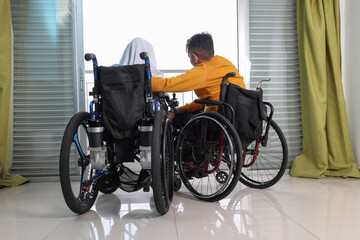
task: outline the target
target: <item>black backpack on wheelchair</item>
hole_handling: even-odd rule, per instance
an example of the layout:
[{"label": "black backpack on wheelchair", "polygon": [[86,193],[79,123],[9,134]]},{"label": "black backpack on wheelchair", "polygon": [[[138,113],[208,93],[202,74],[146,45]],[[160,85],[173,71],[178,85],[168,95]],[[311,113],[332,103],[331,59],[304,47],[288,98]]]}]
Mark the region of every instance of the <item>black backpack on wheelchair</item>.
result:
[{"label": "black backpack on wheelchair", "polygon": [[[252,142],[260,137],[262,133],[263,127],[263,122],[268,120],[266,104],[263,101],[263,91],[260,87],[255,91],[242,88],[234,84],[230,83],[230,84],[222,86],[220,95],[222,100],[233,108],[222,106],[220,109],[220,113],[222,114],[232,121],[239,135],[242,144],[243,150]],[[270,120],[272,117],[272,113],[271,111]],[[232,115],[235,113],[235,116]],[[234,112],[233,114],[232,109]]]}]

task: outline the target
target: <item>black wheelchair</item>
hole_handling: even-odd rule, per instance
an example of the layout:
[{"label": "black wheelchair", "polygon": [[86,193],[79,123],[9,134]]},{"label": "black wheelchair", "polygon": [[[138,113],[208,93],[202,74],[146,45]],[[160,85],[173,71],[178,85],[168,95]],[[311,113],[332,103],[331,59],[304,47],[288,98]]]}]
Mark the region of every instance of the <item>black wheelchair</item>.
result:
[{"label": "black wheelchair", "polygon": [[279,126],[272,120],[274,109],[271,103],[263,101],[263,91],[259,84],[264,81],[270,81],[270,79],[264,79],[259,82],[255,91],[243,89],[236,85],[226,83],[229,77],[235,76],[235,73],[229,73],[223,79],[220,88],[220,101],[202,100],[195,100],[198,104],[215,105],[219,106],[219,113],[205,112],[196,115],[187,123],[178,136],[176,148],[176,169],[185,185],[197,198],[209,201],[217,201],[227,196],[234,188],[238,180],[249,187],[256,188],[267,188],[278,182],[286,170],[288,159],[288,149],[285,137]]},{"label": "black wheelchair", "polygon": [[[176,99],[172,99],[166,94],[153,94],[151,90],[151,76],[149,59],[146,53],[141,53],[140,57],[144,60],[145,64],[125,66],[116,66],[110,67],[98,66],[96,56],[92,54],[86,54],[84,59],[93,61],[94,79],[94,87],[90,95],[94,97],[90,105],[90,112],[79,112],[72,117],[65,130],[61,146],[59,167],[62,192],[66,203],[73,212],[80,214],[87,212],[95,202],[99,191],[106,194],[110,194],[119,188],[127,192],[132,192],[142,189],[149,192],[151,185],[156,209],[161,214],[165,214],[169,209],[173,196],[174,166],[174,155],[172,127],[167,117],[168,111],[176,107]],[[139,162],[141,166],[141,171],[134,171],[126,166],[126,162]]]}]

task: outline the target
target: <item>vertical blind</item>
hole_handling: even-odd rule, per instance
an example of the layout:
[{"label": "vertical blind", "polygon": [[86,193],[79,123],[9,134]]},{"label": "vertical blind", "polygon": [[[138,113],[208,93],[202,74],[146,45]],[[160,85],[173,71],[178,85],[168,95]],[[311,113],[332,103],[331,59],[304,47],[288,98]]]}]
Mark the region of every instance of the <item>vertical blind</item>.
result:
[{"label": "vertical blind", "polygon": [[289,166],[295,157],[301,153],[302,141],[301,109],[299,59],[298,58],[297,35],[296,12],[296,0],[250,0],[249,5],[250,59],[252,64],[250,84],[251,89],[255,89],[258,81],[262,78],[271,78],[271,82],[261,84],[264,91],[264,100],[273,103],[275,111],[273,119],[280,126],[286,137],[289,150]]},{"label": "vertical blind", "polygon": [[73,13],[71,1],[67,0],[58,1],[50,0],[11,0],[11,7],[14,38],[14,106],[13,131],[14,135],[13,160],[13,166],[12,171],[27,177],[58,176],[58,165],[60,148],[63,132],[67,123],[75,111],[75,94],[73,76],[74,71],[73,60]]}]

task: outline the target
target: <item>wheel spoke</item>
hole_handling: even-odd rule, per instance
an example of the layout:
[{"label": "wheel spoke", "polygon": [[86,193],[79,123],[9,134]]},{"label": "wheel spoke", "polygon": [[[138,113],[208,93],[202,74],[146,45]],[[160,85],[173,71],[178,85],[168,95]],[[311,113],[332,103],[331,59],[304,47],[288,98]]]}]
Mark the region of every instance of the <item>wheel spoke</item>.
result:
[{"label": "wheel spoke", "polygon": [[[288,151],[287,147],[286,140],[281,130],[275,122],[271,121],[268,135],[268,139],[266,147],[262,147],[260,143],[258,150],[258,154],[255,159],[253,154],[257,148],[254,148],[254,142],[250,144],[249,150],[246,152],[253,153],[251,154],[247,154],[242,171],[240,181],[246,185],[250,187],[259,188],[266,188],[271,186],[278,182],[284,173],[287,163]],[[252,164],[248,164],[252,161]]]},{"label": "wheel spoke", "polygon": [[[231,124],[224,118],[220,115],[215,113],[207,112],[199,115],[191,120],[180,133],[178,140],[178,150],[177,159],[181,178],[189,190],[198,198],[211,201],[215,201],[221,199],[231,192],[237,181],[242,167],[239,163],[241,153],[237,154],[237,149],[241,147],[235,130]],[[227,175],[223,174],[224,172],[232,173]],[[234,148],[234,143],[238,147]]]}]

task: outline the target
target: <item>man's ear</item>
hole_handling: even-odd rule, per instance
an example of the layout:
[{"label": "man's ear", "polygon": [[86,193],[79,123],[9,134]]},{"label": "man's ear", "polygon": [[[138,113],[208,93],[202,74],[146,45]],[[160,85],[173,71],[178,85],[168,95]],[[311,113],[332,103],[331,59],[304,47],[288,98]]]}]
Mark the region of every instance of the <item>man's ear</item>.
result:
[{"label": "man's ear", "polygon": [[194,53],[193,56],[194,56],[194,60],[195,64],[198,64],[202,62],[202,61],[197,54]]}]

